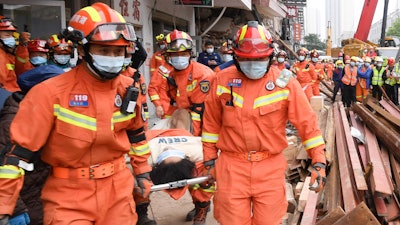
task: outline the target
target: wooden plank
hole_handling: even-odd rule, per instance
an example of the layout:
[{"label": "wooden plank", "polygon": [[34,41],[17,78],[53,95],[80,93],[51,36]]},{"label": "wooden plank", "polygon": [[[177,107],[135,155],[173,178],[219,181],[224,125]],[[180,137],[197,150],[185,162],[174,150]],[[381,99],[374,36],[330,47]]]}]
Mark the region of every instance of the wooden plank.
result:
[{"label": "wooden plank", "polygon": [[365,203],[361,201],[361,203],[357,205],[358,206],[346,214],[346,215],[339,219],[334,225],[380,225],[379,221],[377,219],[369,209]]},{"label": "wooden plank", "polygon": [[333,210],[324,217],[317,222],[316,225],[331,225],[335,223],[337,221],[344,216],[345,216],[345,211],[344,213],[343,209],[339,206]]},{"label": "wooden plank", "polygon": [[388,215],[388,211],[383,198],[382,197],[374,196],[374,201],[376,212],[378,216],[386,216]]},{"label": "wooden plank", "polygon": [[391,185],[389,184],[389,180],[385,171],[381,156],[378,142],[376,137],[369,128],[365,125],[364,129],[367,142],[366,147],[367,145],[367,153],[368,159],[371,163],[373,167],[369,177],[371,185],[371,189],[372,193],[379,192],[385,195],[391,195],[392,193]]},{"label": "wooden plank", "polygon": [[298,211],[300,212],[304,212],[304,211],[307,201],[309,194],[311,191],[309,189],[309,185],[311,177],[307,177],[304,182],[302,190],[300,194],[298,206]]},{"label": "wooden plank", "polygon": [[398,118],[392,115],[387,111],[385,110],[374,102],[371,98],[367,98],[366,104],[387,120],[396,125],[399,127],[400,127],[400,118]]},{"label": "wooden plank", "polygon": [[400,221],[400,209],[398,204],[398,200],[396,196],[397,195],[392,195],[390,199],[389,197],[387,201],[385,201],[386,205],[386,206],[388,213],[387,217],[384,218],[386,222],[387,221],[393,221],[395,220]]},{"label": "wooden plank", "polygon": [[344,136],[343,126],[340,112],[339,107],[339,102],[334,103],[334,115],[335,125],[336,141],[338,160],[339,164],[339,168],[340,180],[343,198],[343,203],[345,212],[349,212],[356,207],[358,202],[354,191],[352,187],[352,182],[350,174],[350,170],[349,166],[350,164],[347,159],[346,154],[346,150],[347,146],[345,141],[343,141],[345,137]]},{"label": "wooden plank", "polygon": [[314,191],[310,191],[308,195],[308,197],[304,211],[302,219],[300,225],[314,225],[316,222],[317,215],[317,211],[316,207],[318,199],[318,193],[317,193]]},{"label": "wooden plank", "polygon": [[386,110],[393,116],[399,119],[400,119],[400,110],[396,107],[394,107],[390,104],[391,102],[392,101],[388,102],[387,100],[383,99],[380,101],[379,102],[383,107]]},{"label": "wooden plank", "polygon": [[333,111],[333,107],[330,107],[327,114],[325,132],[324,137],[325,141],[325,145],[326,153],[325,151],[326,158],[328,162],[332,162],[333,154],[335,153],[332,153],[334,148],[335,148],[335,131],[334,126]]},{"label": "wooden plank", "polygon": [[346,142],[347,144],[347,149],[349,156],[354,177],[357,190],[368,190],[368,188],[361,165],[356,146],[352,136],[350,132],[350,128],[345,111],[343,105],[341,105],[340,108],[340,112],[342,120],[344,133]]},{"label": "wooden plank", "polygon": [[393,176],[394,181],[395,181],[397,193],[400,193],[400,165],[393,155],[394,154],[390,154],[390,162],[392,166]]},{"label": "wooden plank", "polygon": [[294,212],[297,206],[297,201],[296,203],[295,199],[292,186],[290,183],[286,183],[286,197],[288,204],[287,212],[291,213],[295,213]]},{"label": "wooden plank", "polygon": [[[362,122],[358,119],[353,111],[349,111],[349,113],[351,124],[353,127],[360,131],[364,138],[365,140],[365,135],[364,126]],[[368,163],[366,153],[365,147],[363,143],[359,142],[357,142],[357,146],[358,150],[362,165],[363,171],[365,171],[365,167],[366,169]]]},{"label": "wooden plank", "polygon": [[388,182],[390,186],[392,192],[393,194],[394,188],[392,181],[393,181],[392,176],[392,171],[389,157],[389,153],[385,147],[386,146],[381,146],[381,154],[384,170],[385,168],[386,175],[388,179]]}]

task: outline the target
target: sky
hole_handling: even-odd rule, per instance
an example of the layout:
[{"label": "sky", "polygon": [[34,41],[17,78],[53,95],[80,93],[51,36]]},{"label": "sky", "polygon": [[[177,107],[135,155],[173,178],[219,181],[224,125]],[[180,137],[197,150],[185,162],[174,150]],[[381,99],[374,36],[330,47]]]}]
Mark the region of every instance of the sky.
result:
[{"label": "sky", "polygon": [[[307,0],[307,6],[306,11],[310,11],[311,14],[318,14],[318,18],[325,18],[326,8],[325,10],[326,4],[326,0]],[[326,31],[327,23],[325,19],[321,20],[316,20],[312,19],[306,22],[311,27],[316,27],[317,31],[312,31],[309,33],[319,33],[322,39],[326,39]],[[354,31],[357,29],[358,23],[362,8],[363,8],[364,0],[344,0],[347,1],[353,1],[355,8],[360,10],[353,11],[354,15],[350,15],[345,19],[350,19],[354,18],[353,24]],[[378,0],[377,8],[376,8],[372,24],[382,19],[383,15],[384,5],[385,0]],[[392,12],[397,8],[400,8],[400,0],[389,0],[388,14]],[[352,21],[347,21],[350,23]],[[307,12],[306,16],[309,13]],[[309,24],[314,23],[316,24]]]}]

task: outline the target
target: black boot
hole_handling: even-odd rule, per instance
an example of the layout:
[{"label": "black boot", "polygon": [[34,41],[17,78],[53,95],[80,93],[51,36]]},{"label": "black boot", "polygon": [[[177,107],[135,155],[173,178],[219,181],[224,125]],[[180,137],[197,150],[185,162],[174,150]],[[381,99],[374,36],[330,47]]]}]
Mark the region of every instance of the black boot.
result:
[{"label": "black boot", "polygon": [[136,225],[157,225],[157,223],[155,221],[148,218],[148,212],[147,214],[149,203],[144,203],[142,204],[136,205],[136,211],[138,215],[138,220]]},{"label": "black boot", "polygon": [[193,225],[205,225],[206,223],[206,218],[207,214],[210,209],[210,201],[206,202],[196,202],[195,204],[195,208],[196,212],[194,217],[194,221]]}]

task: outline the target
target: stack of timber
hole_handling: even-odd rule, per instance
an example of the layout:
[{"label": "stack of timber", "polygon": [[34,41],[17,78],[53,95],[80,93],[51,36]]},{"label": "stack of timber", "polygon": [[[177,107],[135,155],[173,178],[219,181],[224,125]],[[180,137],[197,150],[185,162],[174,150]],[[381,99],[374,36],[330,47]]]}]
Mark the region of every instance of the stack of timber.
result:
[{"label": "stack of timber", "polygon": [[298,136],[288,136],[289,147],[283,152],[288,161],[287,178],[287,196],[289,205],[287,214],[281,225],[332,225],[345,225],[349,224],[356,225],[376,225],[374,224],[400,225],[400,112],[399,108],[385,98],[379,101],[369,96],[363,103],[356,103],[346,109],[340,101],[326,103],[321,107],[311,101],[313,107],[319,118],[319,125],[326,143],[326,154],[329,167],[327,182],[323,191],[318,194],[309,190],[310,168],[309,161]]}]

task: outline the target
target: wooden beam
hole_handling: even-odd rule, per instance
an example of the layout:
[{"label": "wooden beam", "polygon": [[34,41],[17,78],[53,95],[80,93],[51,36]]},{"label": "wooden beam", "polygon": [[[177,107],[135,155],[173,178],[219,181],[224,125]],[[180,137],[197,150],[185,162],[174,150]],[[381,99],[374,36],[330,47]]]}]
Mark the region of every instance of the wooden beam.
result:
[{"label": "wooden beam", "polygon": [[344,133],[344,140],[346,140],[347,145],[347,149],[351,163],[351,167],[353,171],[355,182],[358,191],[359,190],[368,190],[368,188],[361,165],[356,146],[353,138],[350,131],[350,126],[343,106],[341,103],[340,108],[340,112],[342,120]]},{"label": "wooden beam", "polygon": [[393,116],[399,119],[400,119],[400,109],[396,106],[393,104],[394,103],[385,99],[380,100],[379,102],[383,107],[385,109]]},{"label": "wooden beam", "polygon": [[354,193],[349,167],[350,163],[348,161],[346,155],[346,150],[347,146],[345,141],[342,141],[345,139],[344,134],[342,121],[340,112],[339,107],[339,102],[334,104],[334,116],[335,124],[336,142],[338,159],[339,165],[338,163],[339,168],[340,180],[343,197],[343,203],[345,212],[349,212],[356,207],[358,203],[355,192]]},{"label": "wooden beam", "polygon": [[345,213],[342,208],[338,206],[338,207],[333,210],[328,214],[317,222],[316,225],[331,225],[335,223],[337,221],[344,216],[345,216]]},{"label": "wooden beam", "polygon": [[317,215],[317,211],[316,207],[318,199],[318,193],[314,192],[315,191],[310,191],[308,195],[308,196],[302,219],[300,225],[314,225],[316,222]]},{"label": "wooden beam", "polygon": [[334,225],[380,225],[379,221],[377,219],[369,209],[365,203],[361,202],[362,203],[358,204],[356,208],[355,208],[337,221]]},{"label": "wooden beam", "polygon": [[371,192],[374,194],[376,191],[385,195],[391,195],[392,193],[391,185],[389,184],[389,180],[382,161],[381,154],[378,142],[376,137],[369,128],[365,125],[364,129],[367,142],[366,143],[368,161],[371,162],[372,166],[373,167],[369,178],[371,185]]},{"label": "wooden beam", "polygon": [[387,120],[396,125],[399,127],[400,127],[400,118],[397,118],[387,111],[385,110],[374,102],[371,98],[367,98],[365,103],[382,116]]},{"label": "wooden beam", "polygon": [[[356,117],[355,113],[353,111],[349,111],[350,120],[353,127],[360,131],[364,138],[365,140],[365,135],[364,126],[360,119]],[[359,142],[357,142],[357,146],[358,150],[361,160],[363,168],[363,171],[365,171],[365,167],[366,169],[368,163],[366,153],[365,146],[363,143]]]}]

